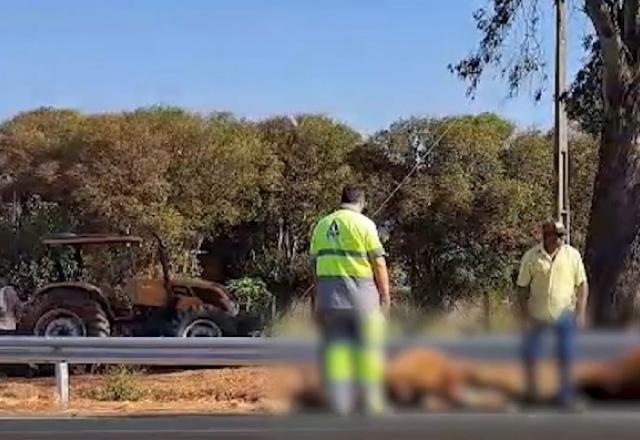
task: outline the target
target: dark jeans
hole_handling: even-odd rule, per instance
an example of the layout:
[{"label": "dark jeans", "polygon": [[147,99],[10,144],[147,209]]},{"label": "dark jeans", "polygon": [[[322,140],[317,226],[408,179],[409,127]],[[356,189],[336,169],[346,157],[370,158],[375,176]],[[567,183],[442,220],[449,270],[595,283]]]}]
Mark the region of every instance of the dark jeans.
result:
[{"label": "dark jeans", "polygon": [[559,365],[559,399],[562,404],[570,404],[573,400],[575,394],[571,371],[571,367],[574,356],[574,344],[575,324],[573,312],[565,312],[554,322],[550,323],[536,322],[524,333],[523,342],[523,356],[527,385],[527,390],[531,398],[537,398],[536,364],[542,345],[542,337],[547,330],[551,330],[555,334],[557,347],[556,354]]}]

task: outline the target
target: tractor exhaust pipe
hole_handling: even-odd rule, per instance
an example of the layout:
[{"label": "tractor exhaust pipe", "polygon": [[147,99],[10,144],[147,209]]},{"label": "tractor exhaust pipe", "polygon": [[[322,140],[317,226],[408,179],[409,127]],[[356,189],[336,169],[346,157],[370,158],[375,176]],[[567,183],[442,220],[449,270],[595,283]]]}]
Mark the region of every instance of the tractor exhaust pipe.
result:
[{"label": "tractor exhaust pipe", "polygon": [[169,291],[171,291],[170,274],[168,255],[167,251],[166,246],[161,238],[157,233],[153,233],[153,235],[158,244],[158,252],[163,274],[163,279],[165,284],[165,288]]}]

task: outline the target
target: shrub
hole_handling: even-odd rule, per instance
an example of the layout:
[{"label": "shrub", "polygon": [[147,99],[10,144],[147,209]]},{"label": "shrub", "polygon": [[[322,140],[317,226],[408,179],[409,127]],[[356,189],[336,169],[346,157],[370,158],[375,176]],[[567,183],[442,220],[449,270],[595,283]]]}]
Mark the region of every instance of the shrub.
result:
[{"label": "shrub", "polygon": [[261,314],[264,316],[272,315],[272,310],[274,303],[274,296],[269,290],[265,282],[258,278],[246,277],[230,280],[227,284],[227,289],[238,298],[242,307],[247,311],[253,311]]},{"label": "shrub", "polygon": [[145,390],[141,388],[137,382],[142,372],[142,371],[125,365],[109,366],[106,371],[103,385],[95,391],[92,397],[97,400],[102,401],[138,401],[144,398],[148,394]]}]

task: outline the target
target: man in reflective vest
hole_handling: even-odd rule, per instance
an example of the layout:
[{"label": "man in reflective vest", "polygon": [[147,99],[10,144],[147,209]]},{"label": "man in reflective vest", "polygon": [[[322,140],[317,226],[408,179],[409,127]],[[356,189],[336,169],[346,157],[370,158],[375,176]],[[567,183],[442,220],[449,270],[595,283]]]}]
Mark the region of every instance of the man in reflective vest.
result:
[{"label": "man in reflective vest", "polygon": [[350,413],[354,408],[356,399],[355,386],[360,385],[365,410],[369,413],[378,414],[384,411],[384,314],[389,308],[390,301],[389,282],[384,250],[379,238],[376,225],[362,213],[365,206],[365,192],[359,188],[348,186],[343,189],[341,208],[320,220],[314,229],[311,246],[316,282],[316,289],[313,304],[322,334],[322,369],[328,397],[333,410],[340,414]]}]

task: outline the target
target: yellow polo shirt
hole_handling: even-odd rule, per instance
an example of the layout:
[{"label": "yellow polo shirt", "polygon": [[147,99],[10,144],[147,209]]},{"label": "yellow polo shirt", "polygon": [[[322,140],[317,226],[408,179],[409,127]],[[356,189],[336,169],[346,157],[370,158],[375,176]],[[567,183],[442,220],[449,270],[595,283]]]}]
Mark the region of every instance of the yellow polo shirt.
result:
[{"label": "yellow polo shirt", "polygon": [[558,318],[565,311],[575,309],[576,287],[586,281],[586,275],[583,262],[579,251],[568,245],[562,245],[552,257],[545,250],[541,243],[526,252],[522,259],[517,284],[521,287],[529,287],[530,291],[528,305],[531,316],[536,319],[546,321],[552,321]]}]

